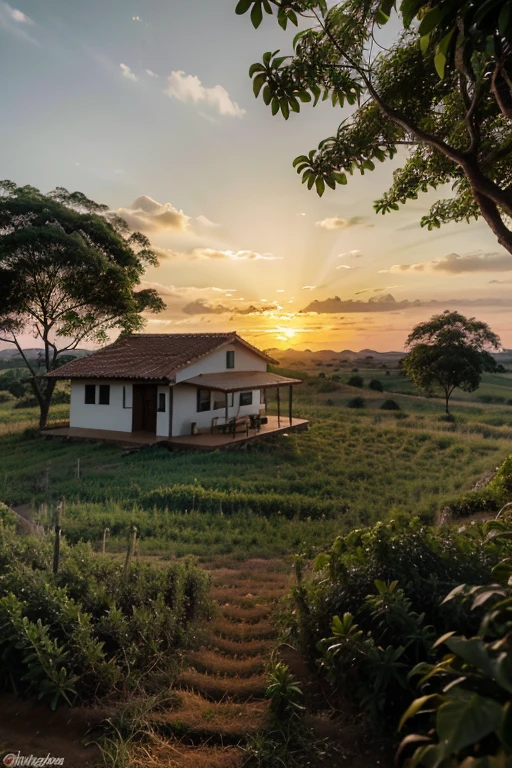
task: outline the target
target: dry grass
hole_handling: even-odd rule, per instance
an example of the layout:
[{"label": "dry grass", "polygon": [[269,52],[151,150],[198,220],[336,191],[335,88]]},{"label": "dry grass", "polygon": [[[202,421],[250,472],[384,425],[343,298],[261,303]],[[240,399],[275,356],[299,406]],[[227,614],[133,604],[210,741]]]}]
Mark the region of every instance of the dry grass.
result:
[{"label": "dry grass", "polygon": [[263,621],[253,624],[237,624],[225,618],[216,618],[210,622],[209,627],[210,631],[214,634],[221,637],[236,640],[246,640],[269,639],[276,636],[276,632],[275,627],[268,621]]},{"label": "dry grass", "polygon": [[209,739],[213,741],[226,740],[237,742],[248,735],[258,732],[264,728],[268,718],[268,702],[260,701],[239,703],[231,701],[211,702],[196,693],[183,691],[179,695],[179,706],[175,709],[170,711],[157,713],[151,719],[151,725],[160,732],[171,733],[188,737],[192,739],[196,738]]},{"label": "dry grass", "polygon": [[233,622],[243,622],[249,624],[254,624],[268,618],[271,612],[268,607],[254,607],[246,608],[239,605],[232,605],[228,603],[220,606],[222,615]]},{"label": "dry grass", "polygon": [[194,690],[210,700],[219,701],[229,698],[235,701],[246,701],[257,698],[264,698],[266,686],[266,676],[262,674],[249,677],[225,677],[214,674],[206,674],[195,669],[190,669],[183,672],[177,680],[181,688]]},{"label": "dry grass", "polygon": [[223,747],[183,745],[173,739],[169,740],[154,734],[148,744],[137,744],[130,752],[130,768],[242,768],[244,757],[241,751],[235,747]]},{"label": "dry grass", "polygon": [[239,641],[219,636],[211,636],[209,640],[209,646],[224,654],[238,659],[247,658],[252,658],[264,654],[269,654],[275,646],[275,642],[271,640],[259,640],[259,639],[243,641]]},{"label": "dry grass", "polygon": [[277,602],[284,593],[283,587],[269,587],[265,586],[265,590],[263,594],[258,594],[258,590],[253,594],[246,586],[240,587],[231,587],[225,585],[222,587],[214,587],[210,592],[211,597],[221,603],[239,604],[245,607],[252,607],[258,605]]},{"label": "dry grass", "polygon": [[226,657],[210,649],[204,648],[195,652],[190,652],[187,656],[187,660],[199,671],[220,675],[236,677],[250,677],[255,674],[262,672],[266,663],[269,654],[264,655],[258,654],[248,658]]}]

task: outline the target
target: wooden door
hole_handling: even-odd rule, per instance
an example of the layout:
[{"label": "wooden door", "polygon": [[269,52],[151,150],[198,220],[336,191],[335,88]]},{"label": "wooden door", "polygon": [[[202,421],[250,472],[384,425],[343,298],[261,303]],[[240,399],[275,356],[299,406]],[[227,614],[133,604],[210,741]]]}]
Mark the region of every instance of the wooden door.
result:
[{"label": "wooden door", "polygon": [[145,431],[156,435],[157,409],[157,385],[140,384],[133,387],[132,431]]}]

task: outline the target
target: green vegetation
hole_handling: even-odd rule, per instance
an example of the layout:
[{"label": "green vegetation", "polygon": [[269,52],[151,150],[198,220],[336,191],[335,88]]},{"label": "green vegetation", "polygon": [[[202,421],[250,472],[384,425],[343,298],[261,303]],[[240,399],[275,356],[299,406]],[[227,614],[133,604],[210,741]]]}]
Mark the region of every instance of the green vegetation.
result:
[{"label": "green vegetation", "polygon": [[[83,342],[106,343],[109,332],[116,328],[125,333],[141,329],[145,322],[141,312],[159,312],[166,306],[154,289],[135,290],[147,266],[158,264],[147,236],[131,232],[123,219],[78,192],[70,193],[61,187],[45,195],[31,186],[19,187],[11,181],[1,181],[0,186],[0,227],[2,231],[0,242],[0,341],[13,344],[26,364],[26,374],[40,410],[39,426],[45,426],[56,380],[42,375],[59,367],[66,356]],[[23,351],[19,338],[26,332],[32,332],[43,346],[43,361],[30,361]]]},{"label": "green vegetation", "polygon": [[[428,749],[421,743],[413,765],[460,765],[448,761],[452,755],[462,760],[469,755],[494,754],[512,755],[508,726],[511,686],[510,656],[506,652],[511,625],[510,557],[512,553],[512,520],[503,519],[461,529],[425,526],[418,518],[400,517],[336,538],[330,551],[317,556],[314,575],[305,580],[301,564],[297,569],[298,582],[293,592],[294,611],[288,614],[288,630],[331,688],[331,702],[355,701],[378,732],[397,735],[400,718],[407,707],[405,720],[420,711],[427,711],[422,730],[430,733],[432,709],[437,711],[438,742],[427,737]],[[412,704],[418,674],[423,697]],[[440,658],[444,642],[453,655]],[[499,579],[503,586],[485,586]],[[460,584],[477,585],[469,588]]]},{"label": "green vegetation", "polygon": [[[410,147],[401,167],[394,171],[392,188],[375,202],[374,209],[384,214],[444,184],[451,184],[456,194],[445,199],[437,199],[420,223],[431,230],[449,222],[469,221],[483,217],[502,246],[512,253],[512,230],[501,214],[512,215],[507,169],[512,151],[509,139],[512,102],[510,71],[511,4],[502,0],[488,0],[482,3],[442,2],[344,0],[330,4],[322,0],[238,0],[236,13],[249,13],[253,27],[260,27],[264,13],[277,15],[279,26],[298,25],[301,16],[301,30],[293,38],[291,55],[281,55],[280,50],[264,52],[261,63],[252,64],[249,71],[255,96],[261,96],[273,115],[299,113],[303,104],[329,99],[334,107],[350,108],[334,135],[322,140],[317,148],[294,159],[294,166],[309,189],[315,188],[320,197],[328,188],[347,185],[349,176],[375,170],[376,163],[394,159],[401,144]],[[377,27],[386,23],[394,6],[398,9],[399,28],[392,43],[381,46]]]},{"label": "green vegetation", "polygon": [[491,331],[488,325],[473,318],[469,319],[457,312],[445,312],[417,325],[408,336],[406,343],[409,352],[401,361],[401,368],[420,390],[429,393],[440,391],[444,395],[446,415],[449,415],[449,400],[455,389],[459,388],[467,392],[473,392],[478,389],[484,372],[492,372],[496,370],[496,362],[488,350],[499,349],[501,343],[499,337]]},{"label": "green vegetation", "polygon": [[52,542],[50,537],[35,539],[17,537],[9,514],[3,514],[0,525],[0,688],[48,700],[54,710],[60,704],[91,703],[95,698],[143,690],[156,677],[177,672],[180,649],[190,640],[192,624],[208,611],[207,595],[208,581],[206,575],[189,563],[168,565],[165,569],[138,563],[124,569],[112,559],[94,554],[89,545],[63,546],[58,574],[52,572]]}]

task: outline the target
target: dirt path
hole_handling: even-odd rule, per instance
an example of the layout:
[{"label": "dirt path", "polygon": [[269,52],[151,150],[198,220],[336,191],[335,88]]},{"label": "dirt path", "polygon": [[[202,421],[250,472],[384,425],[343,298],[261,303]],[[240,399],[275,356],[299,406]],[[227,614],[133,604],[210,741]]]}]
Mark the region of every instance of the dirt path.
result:
[{"label": "dirt path", "polygon": [[271,615],[277,601],[289,587],[289,569],[282,561],[252,560],[238,566],[210,568],[214,582],[212,594],[218,605],[218,615],[204,626],[204,643],[200,649],[189,653],[170,707],[153,716],[150,722],[157,735],[150,746],[142,747],[133,754],[133,766],[159,765],[163,768],[238,768],[244,763],[244,754],[239,745],[264,728],[268,718],[269,705],[264,696],[266,684],[265,666],[276,643],[277,634]]}]

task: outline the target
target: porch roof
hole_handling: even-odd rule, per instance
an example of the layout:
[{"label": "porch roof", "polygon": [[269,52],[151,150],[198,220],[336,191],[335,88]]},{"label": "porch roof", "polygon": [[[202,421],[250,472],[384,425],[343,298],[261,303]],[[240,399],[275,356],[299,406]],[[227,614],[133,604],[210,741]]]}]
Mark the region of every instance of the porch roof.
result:
[{"label": "porch roof", "polygon": [[227,371],[229,372],[211,373],[205,373],[180,382],[182,384],[189,384],[201,388],[225,392],[232,392],[245,390],[260,389],[289,385],[293,385],[303,383],[300,379],[287,378],[273,373],[257,371]]}]

